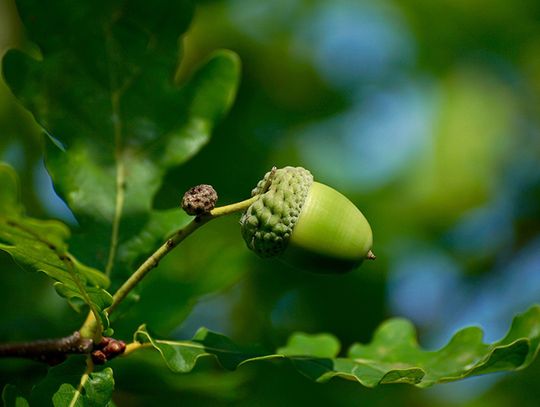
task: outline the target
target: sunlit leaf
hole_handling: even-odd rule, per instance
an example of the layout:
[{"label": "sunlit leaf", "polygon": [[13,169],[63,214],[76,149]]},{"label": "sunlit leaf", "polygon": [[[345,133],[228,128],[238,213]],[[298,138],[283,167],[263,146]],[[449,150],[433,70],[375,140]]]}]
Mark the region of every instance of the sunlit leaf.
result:
[{"label": "sunlit leaf", "polygon": [[287,345],[281,348],[274,354],[239,347],[226,337],[201,328],[190,341],[177,341],[157,340],[148,333],[145,326],[141,326],[133,338],[140,343],[150,345],[158,350],[168,367],[175,372],[186,372],[191,371],[200,357],[212,355],[227,369],[234,369],[244,363],[263,359],[288,358],[301,373],[314,380],[324,382],[336,376],[357,381],[364,386],[373,387],[380,384],[405,383],[423,387],[462,379],[471,376],[494,372],[517,370],[527,367],[538,353],[540,337],[540,306],[534,306],[526,312],[516,317],[507,335],[501,340],[492,344],[482,343],[483,331],[479,328],[466,328],[456,333],[447,345],[436,351],[427,351],[418,346],[415,330],[411,323],[402,319],[391,319],[380,326],[369,344],[354,344],[349,350],[346,357],[336,357],[340,345],[336,338],[327,334],[311,335],[297,332],[290,338]]},{"label": "sunlit leaf", "polygon": [[105,289],[109,283],[108,278],[101,272],[82,264],[68,252],[68,247],[66,242],[69,237],[69,229],[62,222],[50,220],[39,220],[26,216],[22,207],[18,200],[19,189],[17,176],[11,167],[0,164],[0,221],[0,249],[8,252],[19,265],[29,271],[41,271],[57,281],[55,285],[58,293],[68,299],[78,298],[99,315],[104,326],[107,327],[107,319],[103,311],[111,302],[111,296]]},{"label": "sunlit leaf", "polygon": [[39,47],[42,57],[39,61],[17,51],[11,51],[4,57],[4,75],[13,93],[31,112],[49,137],[46,163],[57,191],[68,204],[81,226],[80,232],[73,237],[71,247],[83,261],[110,274],[114,270],[115,282],[133,271],[133,262],[154,248],[133,244],[141,236],[141,243],[163,238],[170,229],[186,223],[186,215],[165,222],[155,222],[161,216],[152,214],[153,199],[168,168],[181,164],[193,156],[208,141],[214,125],[230,108],[236,92],[240,63],[234,52],[216,51],[193,76],[188,83],[180,87],[175,82],[175,73],[181,54],[179,37],[187,28],[193,12],[191,0],[149,3],[138,1],[103,1],[86,5],[26,0],[17,5],[30,37]]},{"label": "sunlit leaf", "polygon": [[291,355],[292,356],[300,354],[308,354],[312,356],[323,358],[332,358],[336,357],[340,349],[340,343],[334,336],[327,334],[310,335],[298,333],[288,339],[289,340],[286,347],[278,348],[277,353],[287,356]]}]

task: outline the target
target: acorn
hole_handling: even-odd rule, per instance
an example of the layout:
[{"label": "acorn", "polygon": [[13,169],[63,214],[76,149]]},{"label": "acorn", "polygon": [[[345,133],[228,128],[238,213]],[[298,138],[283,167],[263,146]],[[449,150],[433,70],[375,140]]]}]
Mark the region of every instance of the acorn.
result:
[{"label": "acorn", "polygon": [[366,218],[352,202],[336,190],[314,180],[312,174],[303,167],[288,167],[269,171],[252,192],[252,196],[260,196],[243,214],[240,221],[242,234],[247,246],[262,258],[275,257],[296,268],[317,273],[339,274],[351,271],[362,263],[363,259],[375,259],[372,250],[372,230]]}]

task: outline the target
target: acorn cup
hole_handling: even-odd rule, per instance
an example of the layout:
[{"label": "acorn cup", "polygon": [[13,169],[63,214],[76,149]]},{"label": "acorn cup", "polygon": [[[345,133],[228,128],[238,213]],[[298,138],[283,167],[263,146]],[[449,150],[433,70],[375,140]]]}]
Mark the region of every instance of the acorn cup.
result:
[{"label": "acorn cup", "polygon": [[296,268],[316,273],[337,274],[348,272],[360,265],[364,259],[375,259],[372,249],[372,230],[367,220],[357,207],[343,195],[332,188],[314,181],[310,172],[302,167],[286,167],[268,172],[251,193],[260,197],[245,211],[240,220],[242,235],[248,247],[262,258],[275,257]]}]

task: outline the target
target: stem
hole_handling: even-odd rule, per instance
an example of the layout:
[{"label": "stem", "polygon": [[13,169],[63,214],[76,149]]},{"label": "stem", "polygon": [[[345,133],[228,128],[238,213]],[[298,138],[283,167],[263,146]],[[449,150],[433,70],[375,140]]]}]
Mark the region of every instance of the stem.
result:
[{"label": "stem", "polygon": [[164,257],[175,247],[188,236],[205,223],[212,218],[202,218],[196,217],[185,227],[179,230],[150,256],[124,283],[116,292],[113,296],[113,302],[106,310],[109,316],[125,298],[146,275],[159,264],[160,260]]},{"label": "stem", "polygon": [[[98,343],[101,338],[102,328],[95,309],[92,309],[80,329],[69,336],[61,338],[26,342],[0,344],[0,357],[13,357],[26,358],[45,362],[52,366],[64,361],[69,354],[89,354],[94,348],[94,343]],[[110,315],[145,276],[158,265],[160,260],[164,257],[186,238],[200,227],[213,219],[245,210],[258,199],[259,194],[249,199],[225,206],[215,208],[208,213],[195,217],[188,225],[180,229],[150,256],[124,283],[113,296],[113,302],[106,312]],[[89,357],[87,370],[81,379],[76,393],[70,405],[75,405],[89,374],[93,369],[93,363]],[[150,345],[135,342],[127,346],[124,355]],[[66,254],[60,258],[67,262],[66,266],[72,267],[71,260]]]},{"label": "stem", "polygon": [[14,357],[31,359],[45,362],[50,365],[54,365],[62,362],[68,354],[85,354],[91,352],[93,345],[93,341],[84,337],[77,331],[71,335],[61,338],[24,342],[0,344],[0,357]]},{"label": "stem", "polygon": [[260,197],[258,195],[248,199],[237,203],[215,208],[207,214],[196,217],[187,225],[183,228],[179,230],[151,255],[124,283],[116,292],[113,296],[113,302],[110,307],[106,310],[110,315],[126,297],[147,274],[158,265],[161,260],[180,243],[199,228],[211,220],[226,215],[242,211],[246,209]]},{"label": "stem", "polygon": [[230,214],[246,210],[252,204],[259,198],[259,195],[256,195],[251,198],[235,203],[220,207],[215,208],[211,210],[209,214],[202,216],[208,217],[211,219]]},{"label": "stem", "polygon": [[117,90],[111,93],[111,102],[113,117],[115,148],[116,174],[115,184],[116,186],[115,207],[112,225],[110,249],[106,266],[105,273],[109,278],[114,266],[114,262],[118,245],[119,228],[125,199],[125,167],[122,155],[122,125],[119,106],[120,94]]},{"label": "stem", "polygon": [[82,326],[79,330],[80,333],[83,338],[88,338],[93,340],[97,343],[100,337],[102,337],[102,333],[100,330],[97,318],[93,312],[89,312],[85,321]]},{"label": "stem", "polygon": [[69,407],[73,407],[76,406],[82,394],[83,389],[85,385],[88,380],[89,376],[92,372],[94,368],[94,365],[91,358],[89,356],[87,359],[87,367],[84,373],[81,378],[78,386],[69,404]]},{"label": "stem", "polygon": [[366,256],[367,259],[371,260],[375,260],[376,258],[375,254],[370,250],[369,250]]},{"label": "stem", "polygon": [[74,282],[83,296],[85,301],[88,305],[90,309],[90,313],[96,326],[95,332],[91,339],[95,340],[98,343],[101,339],[101,335],[103,331],[103,326],[101,321],[99,315],[98,311],[93,303],[89,297],[83,285],[78,276],[73,269],[73,261],[70,257],[66,255],[61,258],[65,265],[68,271],[72,276]]},{"label": "stem", "polygon": [[149,342],[143,343],[137,342],[133,342],[126,345],[126,349],[122,355],[123,357],[128,355],[140,349],[153,347],[151,346],[153,345]]}]

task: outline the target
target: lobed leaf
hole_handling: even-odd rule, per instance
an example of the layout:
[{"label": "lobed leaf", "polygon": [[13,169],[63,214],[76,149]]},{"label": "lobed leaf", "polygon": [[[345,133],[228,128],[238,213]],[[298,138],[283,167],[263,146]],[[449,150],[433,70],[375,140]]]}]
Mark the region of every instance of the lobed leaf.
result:
[{"label": "lobed leaf", "polygon": [[24,210],[18,199],[19,188],[16,174],[12,168],[4,164],[0,164],[0,221],[0,249],[8,252],[20,266],[29,271],[41,271],[56,280],[55,287],[59,294],[69,300],[76,298],[86,304],[99,315],[104,327],[107,327],[107,318],[103,310],[111,304],[112,297],[105,289],[109,284],[109,279],[99,271],[81,263],[69,253],[67,243],[70,233],[68,228],[63,223],[52,220],[40,220],[29,217],[24,214]]},{"label": "lobed leaf", "polygon": [[526,312],[515,317],[508,333],[502,340],[491,344],[482,343],[483,332],[480,328],[472,327],[461,330],[455,334],[447,345],[436,351],[423,350],[417,343],[415,330],[410,322],[398,318],[387,321],[378,328],[370,344],[353,344],[345,357],[337,357],[340,345],[336,338],[328,334],[311,335],[303,333],[297,333],[291,336],[286,346],[278,349],[277,353],[269,354],[258,350],[242,348],[226,337],[201,328],[190,341],[175,341],[159,340],[152,337],[143,325],[135,332],[134,341],[158,350],[168,367],[175,372],[188,372],[193,369],[198,359],[204,356],[213,356],[227,369],[235,369],[241,364],[258,360],[287,358],[303,374],[315,381],[324,382],[336,376],[356,381],[367,387],[373,387],[380,384],[405,383],[421,387],[463,379],[470,376],[494,372],[517,370],[527,367],[538,354],[540,335],[540,305],[535,305]]},{"label": "lobed leaf", "polygon": [[219,361],[222,366],[230,370],[234,370],[239,365],[248,360],[254,360],[261,356],[264,357],[264,353],[259,350],[245,348],[241,348],[225,336],[210,331],[205,328],[200,328],[195,335],[190,341],[178,341],[156,340],[147,332],[145,324],[138,328],[134,335],[134,341],[142,344],[146,343],[150,344],[159,351],[165,362],[172,371],[183,373],[191,371],[194,367],[198,359],[205,356],[215,356]]},{"label": "lobed leaf", "polygon": [[171,228],[178,228],[189,221],[183,214],[166,222],[158,221],[168,215],[153,211],[153,199],[168,168],[185,163],[206,143],[215,124],[229,109],[235,96],[239,73],[239,59],[230,51],[216,51],[185,86],[179,87],[174,75],[182,53],[179,37],[187,28],[193,13],[192,0],[143,2],[139,1],[97,1],[83,5],[61,1],[20,0],[17,5],[30,37],[41,50],[41,59],[37,60],[12,49],[4,58],[3,69],[5,78],[13,93],[33,115],[48,136],[46,163],[57,191],[70,207],[82,228],[71,241],[72,248],[83,261],[110,274],[115,270],[115,280],[123,280],[133,269],[134,262],[142,255],[151,251],[152,246],[144,246],[148,241],[161,240]]}]

